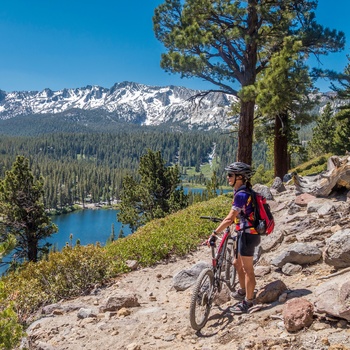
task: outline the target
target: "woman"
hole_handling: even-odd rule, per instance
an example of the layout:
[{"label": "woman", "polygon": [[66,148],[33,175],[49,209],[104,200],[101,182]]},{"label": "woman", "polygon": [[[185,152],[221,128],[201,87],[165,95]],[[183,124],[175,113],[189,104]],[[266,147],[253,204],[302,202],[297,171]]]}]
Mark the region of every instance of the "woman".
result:
[{"label": "woman", "polygon": [[241,288],[232,295],[235,299],[242,300],[229,309],[231,312],[237,314],[247,313],[250,307],[253,306],[254,292],[256,284],[253,262],[255,248],[260,244],[260,237],[252,226],[248,220],[253,214],[253,209],[251,201],[251,195],[249,191],[251,187],[249,180],[253,174],[252,168],[247,164],[240,162],[235,162],[226,167],[228,181],[234,190],[234,194],[232,206],[230,212],[226,217],[212,233],[212,237],[216,237],[217,233],[222,231],[233,223],[237,224],[235,229],[238,233],[238,254],[233,263],[237,272]]}]

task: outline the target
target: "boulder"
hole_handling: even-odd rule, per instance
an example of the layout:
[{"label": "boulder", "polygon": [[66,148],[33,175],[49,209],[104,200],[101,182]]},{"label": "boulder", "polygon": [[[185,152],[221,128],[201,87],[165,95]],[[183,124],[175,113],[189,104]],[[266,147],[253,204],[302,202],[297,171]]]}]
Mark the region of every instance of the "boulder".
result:
[{"label": "boulder", "polygon": [[291,332],[295,332],[304,328],[308,327],[312,324],[313,320],[313,316],[314,308],[312,304],[307,300],[303,298],[296,298],[289,300],[285,303],[283,311],[283,318],[285,327],[287,331]]},{"label": "boulder", "polygon": [[173,287],[178,291],[183,291],[187,289],[193,285],[196,281],[199,275],[204,268],[207,268],[211,266],[208,263],[204,262],[199,262],[191,267],[190,269],[185,269],[180,271],[176,274],[173,277]]},{"label": "boulder", "polygon": [[323,258],[325,262],[329,265],[333,266],[336,268],[344,268],[350,266],[350,229],[344,229],[338,231],[330,237],[331,238],[326,239],[326,245],[325,249],[323,253]]},{"label": "boulder", "polygon": [[274,258],[271,262],[272,265],[279,267],[281,267],[287,263],[293,263],[302,265],[312,263],[318,261],[322,257],[322,253],[320,249],[315,246],[303,243],[294,243],[285,249],[279,256]]},{"label": "boulder", "polygon": [[97,317],[98,312],[97,311],[90,308],[82,308],[78,311],[77,315],[78,319],[90,318],[94,318]]},{"label": "boulder", "polygon": [[279,177],[276,177],[274,180],[273,185],[272,183],[271,189],[273,189],[277,191],[278,193],[285,192],[286,190],[286,189],[282,181]]},{"label": "boulder", "polygon": [[113,311],[117,311],[122,308],[125,307],[136,307],[140,306],[138,299],[135,294],[122,294],[122,292],[120,292],[108,298],[108,299],[105,305],[101,306],[99,310],[101,312]]},{"label": "boulder", "polygon": [[266,236],[262,236],[260,245],[261,253],[267,252],[271,250],[282,242],[284,238],[285,232],[284,230],[280,230],[275,228],[275,230],[270,235]]},{"label": "boulder", "polygon": [[253,187],[253,190],[259,193],[264,196],[267,200],[274,200],[274,198],[271,192],[269,187],[265,185],[257,184],[256,183]]},{"label": "boulder", "polygon": [[316,299],[315,308],[318,313],[324,313],[350,321],[350,272],[337,276],[332,278],[328,281],[322,284],[317,287],[314,294]]},{"label": "boulder", "polygon": [[302,266],[300,265],[288,263],[282,267],[282,272],[287,275],[294,275],[302,271]]},{"label": "boulder", "polygon": [[257,292],[256,297],[256,302],[264,304],[265,303],[271,303],[278,300],[280,295],[284,293],[287,289],[287,288],[283,281],[279,280],[274,281],[268,284]]}]

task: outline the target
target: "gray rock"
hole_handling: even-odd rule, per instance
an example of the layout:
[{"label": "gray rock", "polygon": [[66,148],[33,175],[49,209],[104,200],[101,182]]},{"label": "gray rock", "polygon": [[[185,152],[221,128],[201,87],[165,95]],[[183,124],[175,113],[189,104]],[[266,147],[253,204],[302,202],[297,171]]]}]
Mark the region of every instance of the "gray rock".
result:
[{"label": "gray rock", "polygon": [[336,233],[326,240],[326,247],[323,254],[324,261],[329,265],[333,266],[336,268],[342,268],[350,266],[350,229],[343,229],[345,230],[340,230],[336,232]]},{"label": "gray rock", "polygon": [[287,288],[283,281],[279,280],[278,280],[268,284],[257,292],[256,297],[257,304],[258,303],[271,303],[278,300],[279,296],[284,293],[287,289]]},{"label": "gray rock", "polygon": [[350,321],[350,272],[334,277],[330,280],[322,284],[317,287],[314,293],[316,300],[315,304],[315,308],[318,313],[324,313]]},{"label": "gray rock", "polygon": [[262,236],[260,245],[261,251],[262,253],[267,252],[271,250],[283,241],[285,232],[282,230],[276,230],[276,229],[268,236]]},{"label": "gray rock", "polygon": [[282,181],[279,177],[276,177],[274,180],[273,185],[272,183],[271,189],[273,189],[277,191],[278,193],[285,192],[286,190],[286,189]]},{"label": "gray rock", "polygon": [[290,181],[292,179],[292,175],[289,173],[288,173],[284,175],[283,178],[283,182],[286,183]]},{"label": "gray rock", "polygon": [[112,311],[116,311],[124,307],[128,308],[129,307],[136,307],[140,306],[138,299],[135,294],[125,294],[119,293],[121,294],[116,294],[108,298],[108,299],[105,305],[100,307],[100,312]]},{"label": "gray rock", "polygon": [[317,210],[317,212],[320,218],[325,217],[323,216],[328,215],[335,211],[336,207],[335,208],[335,204],[329,201],[325,203]]},{"label": "gray rock", "polygon": [[131,269],[130,270],[134,271],[135,269],[136,271],[139,265],[138,261],[134,260],[127,260],[126,263],[127,267]]},{"label": "gray rock", "polygon": [[287,275],[294,275],[302,271],[302,266],[300,265],[288,263],[286,263],[282,268],[282,272]]},{"label": "gray rock", "polygon": [[291,205],[288,209],[288,215],[293,215],[303,210],[302,209],[299,205],[298,205],[294,203],[294,204]]},{"label": "gray rock", "polygon": [[62,305],[61,305],[57,303],[53,304],[52,304],[44,306],[41,311],[43,315],[44,314],[47,315],[52,313],[54,310],[58,310],[58,309],[62,310],[63,309]]},{"label": "gray rock", "polygon": [[326,200],[317,198],[311,202],[310,201],[307,205],[307,212],[308,214],[312,213],[316,213],[324,204],[324,201]]},{"label": "gray rock", "polygon": [[280,255],[272,260],[271,264],[278,267],[281,267],[287,263],[294,263],[302,265],[305,264],[312,263],[317,261],[321,258],[322,254],[321,250],[315,246],[310,245],[303,243],[294,243],[283,251]]},{"label": "gray rock", "polygon": [[254,272],[256,277],[261,277],[266,275],[270,273],[271,271],[271,267],[269,266],[258,266],[254,268]]},{"label": "gray rock", "polygon": [[93,318],[97,316],[97,312],[96,311],[89,308],[82,308],[78,311],[77,316],[79,319],[83,319],[91,317]]},{"label": "gray rock", "polygon": [[178,291],[183,291],[187,289],[193,285],[196,281],[201,271],[205,268],[211,267],[208,263],[204,262],[199,262],[193,266],[189,269],[186,269],[182,270],[173,276],[173,287]]},{"label": "gray rock", "polygon": [[274,198],[268,186],[259,184],[255,184],[253,187],[253,190],[259,193],[264,196],[267,200],[274,200]]}]

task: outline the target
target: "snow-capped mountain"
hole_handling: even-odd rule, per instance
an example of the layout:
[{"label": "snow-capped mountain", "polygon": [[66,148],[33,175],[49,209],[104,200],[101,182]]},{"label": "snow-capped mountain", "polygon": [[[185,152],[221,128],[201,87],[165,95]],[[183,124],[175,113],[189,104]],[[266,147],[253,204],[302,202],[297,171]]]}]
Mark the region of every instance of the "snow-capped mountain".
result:
[{"label": "snow-capped mountain", "polygon": [[159,125],[165,123],[175,123],[184,124],[190,127],[194,126],[208,129],[216,127],[225,128],[229,125],[229,118],[228,113],[234,97],[221,93],[213,92],[200,99],[191,102],[190,98],[200,92],[182,87],[172,86],[161,87],[149,86],[131,82],[122,82],[114,85],[110,89],[98,86],[88,86],[81,88],[53,91],[47,88],[40,92],[36,91],[5,92],[0,89],[0,119],[8,119],[19,116],[47,114],[53,115],[71,110],[90,111],[102,110],[123,121],[145,125]]}]

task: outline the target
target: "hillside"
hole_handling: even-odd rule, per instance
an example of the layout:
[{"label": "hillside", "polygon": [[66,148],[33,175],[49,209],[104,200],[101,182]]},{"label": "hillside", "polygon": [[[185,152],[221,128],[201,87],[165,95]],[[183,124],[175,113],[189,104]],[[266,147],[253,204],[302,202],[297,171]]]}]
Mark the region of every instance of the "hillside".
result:
[{"label": "hillside", "polygon": [[[276,220],[276,230],[268,237],[264,237],[258,254],[259,258],[256,264],[257,284],[258,291],[263,290],[271,283],[281,281],[288,287],[282,298],[273,302],[261,304],[261,311],[240,316],[230,314],[228,308],[234,303],[223,295],[221,301],[211,311],[208,324],[197,334],[189,325],[189,309],[191,289],[176,290],[174,277],[182,270],[188,270],[201,261],[210,262],[210,252],[206,246],[198,246],[197,251],[182,258],[173,257],[150,268],[138,269],[118,278],[107,288],[97,287],[88,295],[44,307],[27,330],[30,349],[96,349],[105,350],[109,349],[132,350],[167,349],[186,350],[190,349],[271,350],[293,349],[316,350],[350,350],[349,304],[350,285],[345,283],[341,292],[346,301],[344,305],[347,311],[342,318],[331,308],[338,303],[339,290],[328,288],[332,292],[326,311],[321,310],[322,295],[319,288],[350,280],[350,273],[346,272],[336,276],[331,276],[336,270],[330,263],[330,240],[340,233],[349,238],[349,195],[345,191],[332,193],[328,198],[318,198],[298,193],[293,185],[288,185],[282,193],[272,189],[273,200],[269,201]],[[305,299],[314,305],[312,325],[296,332],[287,332],[283,320],[283,311],[287,302],[298,298]],[[294,271],[276,266],[276,260],[288,251],[292,251],[298,242],[304,248],[319,249],[324,255],[311,262],[309,254],[290,260],[289,264],[295,267]]]}]

